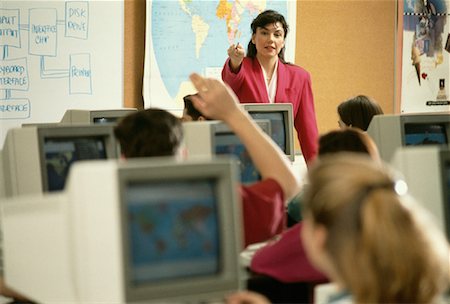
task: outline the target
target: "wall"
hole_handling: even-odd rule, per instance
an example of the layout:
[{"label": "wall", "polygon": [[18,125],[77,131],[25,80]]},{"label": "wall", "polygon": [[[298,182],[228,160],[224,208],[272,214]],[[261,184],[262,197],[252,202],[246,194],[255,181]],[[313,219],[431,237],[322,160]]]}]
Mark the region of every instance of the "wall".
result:
[{"label": "wall", "polygon": [[[296,56],[295,63],[304,67],[311,72],[319,130],[322,133],[338,127],[336,109],[337,105],[342,101],[359,94],[369,95],[379,102],[386,113],[392,113],[394,109],[394,52],[396,9],[396,1],[390,0],[363,1],[351,0],[318,0],[314,1],[297,1]],[[141,101],[145,31],[145,0],[125,0],[125,56],[124,60],[125,78],[125,106],[143,107]]]},{"label": "wall", "polygon": [[339,103],[353,96],[361,94],[373,97],[381,106],[385,113],[393,113],[394,107],[394,49],[395,37],[396,1],[389,0],[361,1],[337,0],[333,1],[297,1],[297,28],[296,63],[304,67],[311,73],[315,98],[315,103],[319,129],[321,133],[337,127],[338,117],[336,113],[336,108]]},{"label": "wall", "polygon": [[124,29],[125,33],[124,42],[124,107],[136,107],[142,109],[143,107],[142,92],[142,82],[144,71],[145,32],[145,22],[146,0],[125,0],[125,25]]}]

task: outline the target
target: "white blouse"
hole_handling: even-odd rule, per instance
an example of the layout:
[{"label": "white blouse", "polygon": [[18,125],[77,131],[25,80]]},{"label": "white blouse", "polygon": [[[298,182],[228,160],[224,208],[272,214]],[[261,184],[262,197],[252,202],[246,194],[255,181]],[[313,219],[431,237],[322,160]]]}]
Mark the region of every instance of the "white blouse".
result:
[{"label": "white blouse", "polygon": [[266,86],[266,89],[268,93],[269,101],[270,103],[274,103],[276,93],[277,83],[277,73],[278,65],[278,61],[277,59],[276,64],[270,82],[268,82],[268,78],[266,73],[261,64],[260,64],[264,78]]}]

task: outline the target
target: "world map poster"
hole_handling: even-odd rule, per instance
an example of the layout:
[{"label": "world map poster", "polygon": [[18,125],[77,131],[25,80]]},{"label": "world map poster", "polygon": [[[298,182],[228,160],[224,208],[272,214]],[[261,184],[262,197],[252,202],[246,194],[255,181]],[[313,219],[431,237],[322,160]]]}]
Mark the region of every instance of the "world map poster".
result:
[{"label": "world map poster", "polygon": [[403,0],[403,24],[401,98],[401,112],[406,113],[450,111],[450,98],[449,94],[450,82],[450,65],[449,60],[450,44],[449,25],[448,18],[450,1],[440,0]]},{"label": "world map poster", "polygon": [[272,9],[277,11],[285,17],[289,25],[289,31],[286,42],[286,60],[294,63],[295,46],[296,8],[296,1],[266,0],[238,0],[234,1],[224,0],[147,0],[146,7],[147,12],[145,64],[144,77],[144,92],[145,108],[154,107],[166,109],[180,116],[183,108],[183,96],[196,92],[189,80],[189,75],[193,72],[209,77],[220,79],[221,71],[227,57],[228,45],[240,43],[246,48],[251,38],[251,22],[259,13],[267,9]]}]

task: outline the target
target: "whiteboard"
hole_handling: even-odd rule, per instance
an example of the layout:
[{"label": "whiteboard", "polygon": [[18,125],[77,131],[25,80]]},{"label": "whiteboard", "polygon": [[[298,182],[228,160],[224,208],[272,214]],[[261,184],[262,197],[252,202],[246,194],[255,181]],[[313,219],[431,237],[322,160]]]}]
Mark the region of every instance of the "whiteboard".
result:
[{"label": "whiteboard", "polygon": [[8,129],[26,123],[59,122],[67,109],[107,109],[123,107],[123,53],[124,25],[124,0],[108,1],[104,0],[78,1],[55,0],[51,1],[36,1],[0,0],[0,147],[1,149]]}]

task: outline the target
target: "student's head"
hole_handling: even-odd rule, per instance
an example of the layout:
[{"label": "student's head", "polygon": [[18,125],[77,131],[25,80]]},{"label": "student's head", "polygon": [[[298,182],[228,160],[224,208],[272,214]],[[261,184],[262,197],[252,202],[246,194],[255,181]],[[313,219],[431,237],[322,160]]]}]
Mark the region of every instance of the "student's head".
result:
[{"label": "student's head", "polygon": [[340,152],[351,152],[368,154],[373,159],[376,161],[380,161],[378,149],[376,145],[368,134],[357,128],[345,128],[341,129],[333,130],[320,136],[319,141],[319,149],[318,153],[319,157]]},{"label": "student's head", "polygon": [[194,106],[191,98],[192,96],[196,96],[198,94],[194,94],[192,95],[187,95],[183,97],[184,105],[183,114],[181,120],[184,122],[193,121],[206,120],[206,119]]},{"label": "student's head", "polygon": [[340,104],[337,109],[339,117],[339,127],[355,127],[360,129],[366,131],[371,121],[373,116],[383,114],[383,111],[379,105],[373,100],[368,97],[363,95],[360,95],[345,101]]},{"label": "student's head", "polygon": [[178,154],[183,137],[183,131],[180,119],[165,110],[160,109],[150,108],[130,114],[121,119],[115,128],[114,133],[120,144],[122,154],[126,158],[160,156],[173,156]]},{"label": "student's head", "polygon": [[285,63],[284,52],[285,54],[285,40],[289,30],[289,27],[283,15],[273,10],[267,10],[260,13],[251,23],[252,37],[248,44],[247,56],[251,58],[256,58],[256,53],[265,51],[263,45],[267,39],[268,35],[273,35],[273,40],[276,45],[278,56]]},{"label": "student's head", "polygon": [[429,303],[448,286],[449,249],[446,239],[427,217],[427,213],[403,194],[405,184],[396,180],[388,170],[367,157],[350,153],[344,154],[322,157],[309,171],[309,185],[305,194],[302,239],[307,254],[313,264],[353,295],[355,303]]}]

